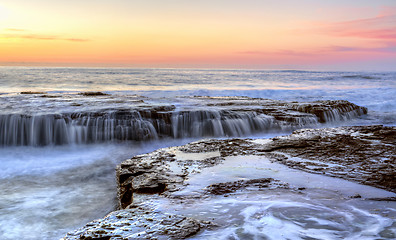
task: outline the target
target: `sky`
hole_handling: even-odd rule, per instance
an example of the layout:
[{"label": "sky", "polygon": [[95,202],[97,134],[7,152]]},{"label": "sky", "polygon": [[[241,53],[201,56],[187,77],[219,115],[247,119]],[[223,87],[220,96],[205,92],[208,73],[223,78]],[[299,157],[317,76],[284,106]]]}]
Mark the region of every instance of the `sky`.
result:
[{"label": "sky", "polygon": [[213,68],[282,69],[339,70],[396,70],[396,0],[335,0],[329,1],[307,0],[203,0],[197,1],[175,0],[44,0],[1,0],[0,5],[0,65],[81,66]]}]

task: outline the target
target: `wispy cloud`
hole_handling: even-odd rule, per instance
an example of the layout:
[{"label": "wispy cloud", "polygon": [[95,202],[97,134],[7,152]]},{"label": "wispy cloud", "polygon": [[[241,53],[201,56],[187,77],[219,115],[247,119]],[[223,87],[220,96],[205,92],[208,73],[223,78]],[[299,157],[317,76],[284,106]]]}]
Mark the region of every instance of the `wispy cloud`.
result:
[{"label": "wispy cloud", "polygon": [[[318,35],[323,35],[330,38],[323,42],[323,46],[318,46],[310,48],[306,46],[303,48],[287,50],[287,48],[267,51],[259,51],[251,50],[240,52],[237,54],[254,55],[274,55],[292,57],[306,57],[323,55],[338,54],[370,53],[373,54],[390,54],[394,55],[396,52],[396,7],[384,7],[383,10],[373,17],[357,19],[349,21],[331,22],[314,22],[301,29],[293,31],[293,34],[299,34],[303,36]],[[334,45],[330,42],[338,38]],[[348,38],[348,41],[343,41],[343,38]]]},{"label": "wispy cloud", "polygon": [[328,54],[347,53],[359,52],[374,53],[396,53],[396,42],[395,44],[383,47],[361,47],[341,46],[337,46],[333,45],[322,47],[306,49],[294,50],[287,50],[283,49],[271,51],[265,51],[255,50],[241,51],[235,53],[237,54],[243,55],[270,56],[296,57],[301,57],[320,56]]},{"label": "wispy cloud", "polygon": [[323,52],[364,52],[391,53],[396,52],[396,43],[393,45],[390,44],[390,45],[383,47],[358,47],[338,46],[331,46],[323,48]]},{"label": "wispy cloud", "polygon": [[396,7],[389,7],[382,11],[376,16],[371,18],[355,19],[357,20],[338,22],[328,22],[314,23],[313,29],[306,30],[310,32],[334,36],[343,37],[351,37],[367,39],[372,39],[385,40],[396,41]]},{"label": "wispy cloud", "polygon": [[252,50],[235,52],[238,54],[245,55],[259,55],[263,56],[268,55],[289,56],[302,56],[313,55],[313,53],[309,51],[298,51],[281,49],[280,50],[268,51]]},{"label": "wispy cloud", "polygon": [[90,41],[89,39],[79,38],[72,38],[53,35],[37,34],[30,34],[28,30],[24,29],[10,28],[6,28],[5,31],[11,33],[0,34],[0,38],[21,39],[37,40],[56,41],[60,41],[81,42],[86,42]]},{"label": "wispy cloud", "polygon": [[6,28],[5,31],[16,32],[21,32],[28,31],[24,29],[10,28]]}]

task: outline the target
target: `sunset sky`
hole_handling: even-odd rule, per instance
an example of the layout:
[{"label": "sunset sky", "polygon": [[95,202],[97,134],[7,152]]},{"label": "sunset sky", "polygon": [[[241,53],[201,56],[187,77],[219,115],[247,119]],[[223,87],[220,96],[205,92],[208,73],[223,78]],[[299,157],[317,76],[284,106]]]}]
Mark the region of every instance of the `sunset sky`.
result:
[{"label": "sunset sky", "polygon": [[147,0],[141,1],[127,0],[3,0],[0,3],[0,65],[100,66],[160,67],[234,68],[291,69],[376,70],[396,70],[396,0],[336,0],[328,1],[306,0],[205,0],[197,1],[175,0]]}]

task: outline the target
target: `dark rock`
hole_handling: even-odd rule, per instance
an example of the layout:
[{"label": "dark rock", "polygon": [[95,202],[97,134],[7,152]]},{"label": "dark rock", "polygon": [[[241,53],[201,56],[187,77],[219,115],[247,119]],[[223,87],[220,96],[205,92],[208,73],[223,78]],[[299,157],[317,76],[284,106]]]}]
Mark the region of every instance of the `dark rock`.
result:
[{"label": "dark rock", "polygon": [[137,207],[129,210],[116,211],[111,213],[103,219],[94,221],[79,229],[73,232],[68,233],[63,239],[68,239],[79,240],[83,239],[87,240],[102,239],[116,240],[127,239],[183,239],[195,234],[205,227],[211,226],[211,223],[197,220],[192,218],[174,214],[162,213],[150,208]]},{"label": "dark rock", "polygon": [[206,191],[210,194],[218,195],[222,195],[230,193],[232,193],[243,188],[254,187],[252,188],[259,189],[259,190],[264,188],[268,189],[269,188],[288,188],[288,184],[284,183],[281,183],[280,181],[272,179],[273,178],[260,178],[262,179],[242,180],[231,182],[213,184],[207,187],[206,186]]},{"label": "dark rock", "polygon": [[381,201],[396,201],[396,197],[390,197],[386,198],[369,198],[366,200]]},{"label": "dark rock", "polygon": [[[273,152],[286,158],[278,161],[291,167],[314,173],[323,173],[330,176],[338,177],[385,189],[396,193],[396,157],[395,153],[396,145],[396,127],[372,126],[357,126],[355,127],[348,127],[321,129],[309,129],[299,130],[288,136],[281,137],[277,137],[276,140],[262,146],[261,152]],[[304,163],[300,163],[292,160],[292,156],[305,159]],[[312,168],[318,161],[323,163],[323,167],[319,169]]]},{"label": "dark rock", "polygon": [[45,94],[46,92],[32,91],[22,91],[24,92],[20,92],[20,94]]},{"label": "dark rock", "polygon": [[[396,162],[394,154],[396,138],[396,131],[395,127],[371,126],[362,127],[345,127],[330,129],[308,129],[296,131],[292,135],[274,138],[266,144],[255,144],[248,140],[239,139],[219,140],[209,140],[196,142],[176,148],[181,152],[192,153],[202,153],[206,151],[219,151],[219,157],[211,157],[193,161],[176,161],[183,170],[181,172],[186,172],[187,167],[196,164],[200,169],[221,163],[224,157],[243,155],[264,155],[275,161],[280,162],[288,166],[313,173],[318,173],[353,180],[365,184],[386,189],[395,192],[396,187],[395,166]],[[121,164],[117,169],[117,173],[120,191],[119,196],[121,206],[127,206],[131,201],[122,202],[125,196],[129,199],[133,192],[138,193],[161,193],[165,191],[175,189],[177,184],[182,184],[187,175],[173,173],[166,167],[168,163],[176,160],[174,156],[163,150],[146,155],[137,156]],[[237,182],[233,184],[226,184],[231,192],[250,182]],[[221,193],[222,190],[214,190],[217,188],[221,188],[222,184],[208,188]],[[293,157],[304,158],[304,162],[293,161]]]},{"label": "dark rock", "polygon": [[60,96],[52,95],[42,95],[39,97],[46,98],[57,98]]},{"label": "dark rock", "polygon": [[110,95],[102,92],[82,92],[78,94],[81,94],[79,95],[88,96],[103,96]]},{"label": "dark rock", "polygon": [[153,153],[149,159],[145,159],[142,155],[137,156],[131,159],[125,161],[117,167],[118,193],[119,204],[121,208],[125,208],[133,202],[133,193],[155,194],[159,194],[167,190],[172,190],[172,185],[183,181],[182,177],[167,171],[166,167],[166,163],[171,162],[175,159],[168,153],[165,153],[160,150]]},{"label": "dark rock", "polygon": [[348,115],[355,113],[358,115],[367,114],[367,108],[358,106],[354,104],[344,100],[337,100],[333,101],[318,101],[310,103],[305,103],[301,104],[299,103],[291,106],[292,108],[298,111],[313,114],[318,117],[320,123],[340,120],[343,118],[349,118]]},{"label": "dark rock", "polygon": [[[132,201],[123,202],[122,198],[131,199],[132,193],[162,193],[180,188],[188,175],[188,167],[195,165],[199,169],[219,164],[228,156],[259,155],[265,155],[273,161],[277,161],[291,167],[313,173],[323,174],[350,180],[396,192],[396,159],[394,153],[396,141],[396,127],[364,126],[362,127],[345,127],[325,129],[309,129],[299,130],[290,135],[274,138],[265,144],[258,144],[246,139],[212,140],[200,141],[176,148],[179,151],[187,153],[205,153],[205,151],[218,151],[220,156],[194,160],[179,161],[166,150],[161,150],[145,155],[137,156],[122,163],[117,169],[117,173],[119,184],[119,192],[120,206],[125,207]],[[208,191],[218,195],[224,191],[232,192],[252,183],[241,181],[233,183],[223,183],[209,187]],[[167,167],[169,163],[174,161],[179,165],[181,173],[174,173]],[[303,158],[303,162],[295,161],[293,157]]]},{"label": "dark rock", "polygon": [[[181,190],[186,189],[187,179],[196,173],[203,171],[207,168],[219,164],[233,156],[259,155],[274,162],[278,162],[290,167],[313,173],[337,177],[396,192],[396,178],[395,174],[396,162],[395,152],[396,146],[396,127],[372,126],[357,126],[349,127],[299,130],[290,135],[261,140],[237,139],[215,140],[204,140],[177,147],[161,149],[147,154],[136,156],[121,163],[117,168],[118,190],[119,205],[122,210],[111,213],[104,218],[90,223],[78,230],[67,234],[64,239],[181,239],[192,236],[205,229],[215,225],[194,218],[176,214],[170,214],[156,207],[157,202],[165,201],[171,204],[175,203],[182,206],[186,202],[196,199],[210,198],[218,195],[229,196],[236,194],[240,191],[271,191],[279,188],[301,194],[305,187],[295,188],[290,187],[291,183],[284,183],[272,178],[263,178],[242,180],[230,182],[216,183],[201,189],[195,190],[194,194],[186,195]],[[365,199],[358,193],[350,198],[379,201],[394,201],[394,197],[388,198],[369,198]]]},{"label": "dark rock", "polygon": [[356,195],[351,196],[351,198],[362,198],[360,194],[356,194]]},{"label": "dark rock", "polygon": [[[45,115],[30,115],[13,114],[0,116],[0,132],[8,132],[0,140],[0,145],[55,145],[70,144],[77,142],[92,143],[120,140],[148,140],[169,137],[173,138],[222,137],[236,137],[247,136],[257,133],[264,133],[274,131],[289,131],[305,127],[317,126],[323,122],[343,121],[354,118],[366,113],[366,109],[346,101],[320,101],[308,103],[301,103],[280,101],[264,99],[240,98],[188,98],[192,101],[203,100],[190,109],[178,109],[173,105],[150,105],[134,98],[128,102],[132,106],[126,109],[125,104],[117,107],[117,97],[112,95],[103,99],[112,103],[111,107],[97,111],[77,110],[80,108],[92,104],[85,98],[75,99],[67,104],[74,107],[73,112],[55,114],[49,113]],[[86,96],[103,96],[108,94],[100,92],[85,92],[79,94]],[[54,138],[52,133],[44,133],[51,128],[58,136]],[[82,139],[71,138],[67,136],[81,136],[86,136]],[[46,124],[35,124],[38,119]],[[14,131],[8,131],[12,127]]]}]

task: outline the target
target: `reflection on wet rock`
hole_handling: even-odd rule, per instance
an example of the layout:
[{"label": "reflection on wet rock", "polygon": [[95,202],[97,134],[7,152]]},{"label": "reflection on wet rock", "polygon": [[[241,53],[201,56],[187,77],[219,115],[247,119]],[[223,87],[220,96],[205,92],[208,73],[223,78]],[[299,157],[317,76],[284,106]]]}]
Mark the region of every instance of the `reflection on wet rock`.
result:
[{"label": "reflection on wet rock", "polygon": [[393,200],[396,196],[394,170],[396,162],[394,156],[396,127],[372,126],[350,127],[296,130],[293,134],[269,139],[250,139],[202,140],[182,146],[159,149],[151,153],[136,156],[121,163],[117,168],[119,210],[99,220],[93,221],[80,229],[70,233],[63,239],[178,239],[182,238],[201,239],[294,239],[371,238],[392,239],[396,238],[395,231],[396,204]]}]

